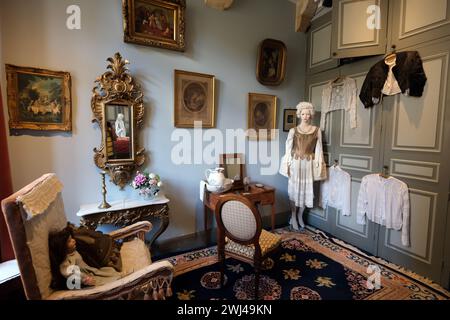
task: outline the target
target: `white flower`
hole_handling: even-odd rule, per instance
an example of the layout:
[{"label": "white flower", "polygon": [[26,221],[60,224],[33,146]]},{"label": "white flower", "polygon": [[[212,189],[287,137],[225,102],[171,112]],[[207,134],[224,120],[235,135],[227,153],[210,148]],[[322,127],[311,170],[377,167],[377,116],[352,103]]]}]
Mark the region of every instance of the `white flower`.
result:
[{"label": "white flower", "polygon": [[149,176],[150,179],[153,179],[157,176],[153,173],[150,173]]},{"label": "white flower", "polygon": [[160,180],[157,184],[158,187],[161,187],[162,186],[162,182]]}]

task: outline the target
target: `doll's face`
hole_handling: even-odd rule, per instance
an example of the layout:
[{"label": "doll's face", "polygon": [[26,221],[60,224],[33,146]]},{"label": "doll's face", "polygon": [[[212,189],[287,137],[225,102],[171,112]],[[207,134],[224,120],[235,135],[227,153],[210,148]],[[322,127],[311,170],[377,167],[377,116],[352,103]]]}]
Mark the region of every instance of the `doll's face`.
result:
[{"label": "doll's face", "polygon": [[302,122],[309,123],[311,120],[312,116],[310,111],[308,110],[302,110],[301,113],[300,117],[301,117]]},{"label": "doll's face", "polygon": [[67,248],[67,252],[70,253],[74,252],[76,249],[76,240],[71,236],[70,236],[67,241],[67,245],[66,243]]}]

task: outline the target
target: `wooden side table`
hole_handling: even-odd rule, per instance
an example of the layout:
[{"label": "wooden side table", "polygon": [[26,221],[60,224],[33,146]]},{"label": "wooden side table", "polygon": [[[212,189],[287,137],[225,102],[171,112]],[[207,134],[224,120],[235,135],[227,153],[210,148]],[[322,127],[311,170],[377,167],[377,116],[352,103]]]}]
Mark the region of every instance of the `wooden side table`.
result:
[{"label": "wooden side table", "polygon": [[204,208],[204,229],[207,230],[208,228],[208,223],[209,209],[214,214],[215,207],[220,198],[228,194],[239,194],[245,197],[251,201],[256,205],[271,205],[271,227],[273,231],[275,227],[275,188],[266,186],[259,188],[254,184],[250,184],[248,193],[243,191],[245,190],[232,191],[220,194],[211,193],[205,189],[203,200]]},{"label": "wooden side table", "polygon": [[157,238],[167,229],[169,222],[169,208],[168,204],[169,200],[163,195],[157,195],[159,196],[152,200],[123,200],[111,202],[111,207],[106,209],[98,209],[98,203],[92,204],[82,205],[77,213],[77,216],[81,217],[80,224],[94,230],[100,225],[105,224],[110,224],[119,227],[127,226],[139,221],[146,220],[152,217],[159,218],[161,222],[159,228],[148,242],[149,248]]}]

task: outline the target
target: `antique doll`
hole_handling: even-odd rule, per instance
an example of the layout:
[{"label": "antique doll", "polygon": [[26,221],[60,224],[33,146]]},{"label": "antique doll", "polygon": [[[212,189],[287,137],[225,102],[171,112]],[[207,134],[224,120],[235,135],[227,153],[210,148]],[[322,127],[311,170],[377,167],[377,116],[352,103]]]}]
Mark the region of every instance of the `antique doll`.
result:
[{"label": "antique doll", "polygon": [[83,259],[76,247],[76,241],[72,236],[71,227],[67,227],[59,232],[50,233],[49,238],[49,246],[52,275],[52,280],[51,287],[55,289],[80,289],[81,286],[98,286],[121,278],[122,274],[111,267],[107,267],[97,268],[89,266]]}]

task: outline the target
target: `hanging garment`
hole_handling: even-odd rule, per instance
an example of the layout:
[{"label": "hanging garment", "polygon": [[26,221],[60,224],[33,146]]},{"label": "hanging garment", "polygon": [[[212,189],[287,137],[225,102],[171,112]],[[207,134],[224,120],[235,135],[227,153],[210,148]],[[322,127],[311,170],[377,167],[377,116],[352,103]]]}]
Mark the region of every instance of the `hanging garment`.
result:
[{"label": "hanging garment", "polygon": [[409,234],[410,224],[410,215],[409,192],[407,185],[403,182],[393,177],[384,178],[377,174],[371,174],[363,177],[358,197],[357,208],[357,224],[366,224],[366,218],[389,229],[401,230],[401,241],[404,246],[410,246],[410,240]]},{"label": "hanging garment", "polygon": [[352,129],[357,127],[356,100],[357,102],[357,90],[356,81],[353,79],[348,77],[344,77],[342,85],[333,85],[333,81],[330,81],[325,87],[322,92],[321,116],[320,125],[321,130],[325,130],[326,121],[326,117],[327,113],[337,110],[344,110],[349,113],[350,122],[350,126]]},{"label": "hanging garment", "polygon": [[387,78],[383,87],[382,92],[385,95],[392,96],[390,95],[395,95],[401,93],[401,90],[395,77],[392,70],[396,65],[396,56],[392,54],[392,57],[385,58],[385,64],[388,65],[389,69],[388,73]]},{"label": "hanging garment", "polygon": [[328,171],[328,179],[322,182],[320,188],[320,192],[319,205],[324,209],[328,206],[333,207],[341,211],[342,215],[347,216],[351,215],[351,177],[349,173],[345,171],[339,166],[331,166]]},{"label": "hanging garment", "polygon": [[[417,51],[406,51],[397,53],[396,54],[395,66],[392,67],[392,73],[395,78],[402,93],[406,95],[417,97],[421,97],[427,80],[420,55]],[[383,89],[388,78],[390,68],[383,59],[374,65],[369,71],[362,86],[359,97],[366,109],[380,103],[382,99]]]},{"label": "hanging garment", "polygon": [[299,128],[295,127],[290,129],[286,143],[286,152],[282,159],[280,169],[280,174],[288,177],[288,193],[290,201],[293,201],[297,207],[307,207],[312,208],[314,195],[313,190],[313,182],[326,179],[326,167],[323,156],[321,132],[317,126],[312,133],[302,133]]}]

